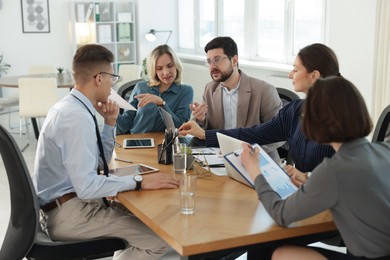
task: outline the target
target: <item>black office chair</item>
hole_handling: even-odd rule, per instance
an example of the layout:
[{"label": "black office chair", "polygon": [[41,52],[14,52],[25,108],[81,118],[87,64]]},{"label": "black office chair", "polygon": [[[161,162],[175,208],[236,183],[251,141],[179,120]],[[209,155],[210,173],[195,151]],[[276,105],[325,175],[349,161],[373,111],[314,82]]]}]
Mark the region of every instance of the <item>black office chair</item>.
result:
[{"label": "black office chair", "polygon": [[277,87],[276,89],[280,98],[282,101],[284,106],[293,100],[300,99],[300,97],[294,92],[290,90],[283,88],[279,88]]},{"label": "black office chair", "polygon": [[0,252],[0,259],[21,259],[25,258],[30,259],[93,259],[112,256],[115,251],[127,248],[127,242],[119,238],[109,238],[109,237],[77,241],[53,242],[41,229],[39,223],[39,207],[37,198],[27,166],[17,144],[11,135],[0,124],[0,151],[7,174],[9,184],[11,204],[11,213],[8,226]]},{"label": "black office chair", "polygon": [[388,105],[382,112],[375,127],[372,139],[372,142],[383,142],[385,139],[386,135],[389,135],[390,131],[390,105]]},{"label": "black office chair", "polygon": [[[127,82],[123,84],[123,85],[118,88],[117,92],[121,97],[127,101],[129,100],[131,93],[135,86],[138,82],[145,81],[145,80],[141,78],[142,79],[138,79]],[[124,110],[122,109],[120,109],[120,114],[123,114]]]},{"label": "black office chair", "polygon": [[[294,92],[290,90],[283,88],[279,88],[277,87],[276,89],[283,104],[283,106],[284,106],[293,100],[300,99],[300,97]],[[284,145],[278,148],[277,148],[280,158],[286,158],[287,164],[294,164],[294,163],[288,150],[289,150],[289,148],[288,143],[285,143]]]}]

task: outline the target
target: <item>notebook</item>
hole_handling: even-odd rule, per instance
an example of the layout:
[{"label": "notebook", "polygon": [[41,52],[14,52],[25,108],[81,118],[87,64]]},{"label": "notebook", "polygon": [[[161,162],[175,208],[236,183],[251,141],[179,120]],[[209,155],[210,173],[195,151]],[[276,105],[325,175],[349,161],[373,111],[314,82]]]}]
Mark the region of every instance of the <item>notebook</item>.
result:
[{"label": "notebook", "polygon": [[[228,176],[245,184],[251,187],[255,187],[253,181],[246,170],[242,165],[240,156],[242,151],[241,145],[242,141],[219,133],[217,133],[218,139],[220,143],[220,147],[225,159],[225,165],[229,165],[230,168],[226,167]],[[252,146],[260,149],[260,168],[265,178],[270,185],[279,195],[283,199],[295,192],[297,188],[291,181],[286,172],[275,162],[272,159],[257,143]],[[239,146],[241,146],[237,149],[233,150]]]},{"label": "notebook", "polygon": [[[205,145],[205,141],[189,135],[188,135],[184,137],[179,137],[179,142],[187,144],[187,146],[196,147],[204,147]],[[163,122],[167,130],[168,129],[174,129],[176,128],[171,114],[161,107],[159,107],[160,114],[162,115]]]}]

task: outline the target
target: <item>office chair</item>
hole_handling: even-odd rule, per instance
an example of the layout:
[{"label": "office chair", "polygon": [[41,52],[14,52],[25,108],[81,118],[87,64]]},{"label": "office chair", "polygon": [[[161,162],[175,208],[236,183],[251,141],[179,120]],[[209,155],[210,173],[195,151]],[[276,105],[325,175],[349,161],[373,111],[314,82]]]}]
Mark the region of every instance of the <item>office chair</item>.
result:
[{"label": "office chair", "polygon": [[39,207],[37,198],[33,184],[27,167],[23,157],[13,137],[0,124],[0,151],[7,174],[9,184],[11,204],[11,212],[8,226],[0,252],[0,259],[23,259],[23,258],[40,260],[41,259],[95,259],[110,256],[117,250],[126,249],[127,243],[124,239],[108,237],[78,241],[54,242],[41,230],[39,222]]},{"label": "office chair", "polygon": [[134,64],[120,64],[118,70],[118,75],[120,75],[122,79],[123,82],[128,82],[141,77],[142,67],[142,66]]},{"label": "office chair", "polygon": [[[129,100],[131,93],[137,83],[140,82],[144,81],[144,79],[137,79],[125,83],[118,88],[117,92],[121,97],[127,101]],[[122,109],[120,109],[120,114],[123,114],[124,110]]]},{"label": "office chair", "polygon": [[382,112],[380,116],[376,125],[373,133],[372,142],[382,142],[385,140],[386,134],[389,134],[390,130],[390,105],[388,105]]},{"label": "office chair", "polygon": [[[283,107],[287,104],[292,101],[300,98],[296,93],[290,90],[283,88],[281,88],[277,87],[276,89],[281,100],[283,104]],[[289,148],[288,143],[285,143],[285,144],[278,148],[277,148],[280,158],[286,158],[287,164],[289,164],[293,165],[294,163],[288,150],[289,150]]]},{"label": "office chair", "polygon": [[19,134],[20,138],[20,143],[21,147],[22,147],[22,118],[25,118],[26,124],[26,130],[28,141],[21,149],[23,153],[23,151],[28,147],[30,139],[28,129],[27,118],[45,117],[50,108],[56,103],[59,99],[57,92],[57,83],[55,78],[20,78],[18,83],[19,87],[19,103],[20,125],[20,130]]},{"label": "office chair", "polygon": [[276,89],[280,98],[283,103],[283,107],[284,106],[293,100],[300,99],[300,97],[294,92],[290,90],[283,88],[281,88],[277,87]]}]

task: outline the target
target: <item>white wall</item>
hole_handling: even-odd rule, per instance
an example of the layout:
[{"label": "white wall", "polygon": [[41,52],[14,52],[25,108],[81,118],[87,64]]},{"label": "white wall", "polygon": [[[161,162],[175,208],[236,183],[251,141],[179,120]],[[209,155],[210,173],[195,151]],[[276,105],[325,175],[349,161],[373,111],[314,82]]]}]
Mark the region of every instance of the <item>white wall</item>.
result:
[{"label": "white wall", "polygon": [[368,109],[372,111],[373,99],[372,93],[374,78],[374,66],[376,19],[376,7],[377,1],[369,0],[329,0],[329,34],[328,45],[337,53],[340,64],[340,71],[342,75],[354,83],[358,87],[366,101]]},{"label": "white wall", "polygon": [[[42,33],[34,34],[22,32],[21,5],[20,1],[3,1],[3,7],[0,11],[0,53],[4,53],[4,61],[10,63],[12,67],[9,71],[8,75],[26,74],[30,64],[48,64],[70,68],[73,55],[69,32],[70,0],[49,0],[50,18],[50,33]],[[363,94],[370,110],[372,103],[372,89],[373,79],[376,8],[376,0],[328,0],[328,6],[329,36],[326,43],[337,52],[340,63],[342,74],[356,84]],[[162,30],[172,29],[173,33],[169,43],[175,49],[177,40],[176,0],[166,0],[162,1],[152,0],[137,0],[138,17],[137,15],[138,26],[137,30],[139,50],[138,57],[139,61],[146,57],[155,46],[165,43],[167,35],[163,33],[157,34],[157,40],[151,43],[146,41],[143,35],[151,29]],[[242,66],[246,73],[266,80],[271,75],[287,75],[287,70],[274,71]],[[8,89],[4,89],[5,94],[10,91]]]}]

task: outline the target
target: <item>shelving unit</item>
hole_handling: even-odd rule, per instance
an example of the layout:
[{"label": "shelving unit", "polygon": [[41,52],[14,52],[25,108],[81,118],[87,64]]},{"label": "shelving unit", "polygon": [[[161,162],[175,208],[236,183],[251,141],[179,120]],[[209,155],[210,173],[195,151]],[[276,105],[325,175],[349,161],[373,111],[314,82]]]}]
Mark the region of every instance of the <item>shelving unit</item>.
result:
[{"label": "shelving unit", "polygon": [[113,0],[111,1],[89,2],[79,1],[71,3],[72,21],[72,32],[75,51],[81,46],[90,43],[95,43],[104,46],[113,52],[115,57],[114,68],[116,74],[121,64],[136,64],[137,60],[136,29],[135,21],[136,15],[135,1],[127,1]]}]

